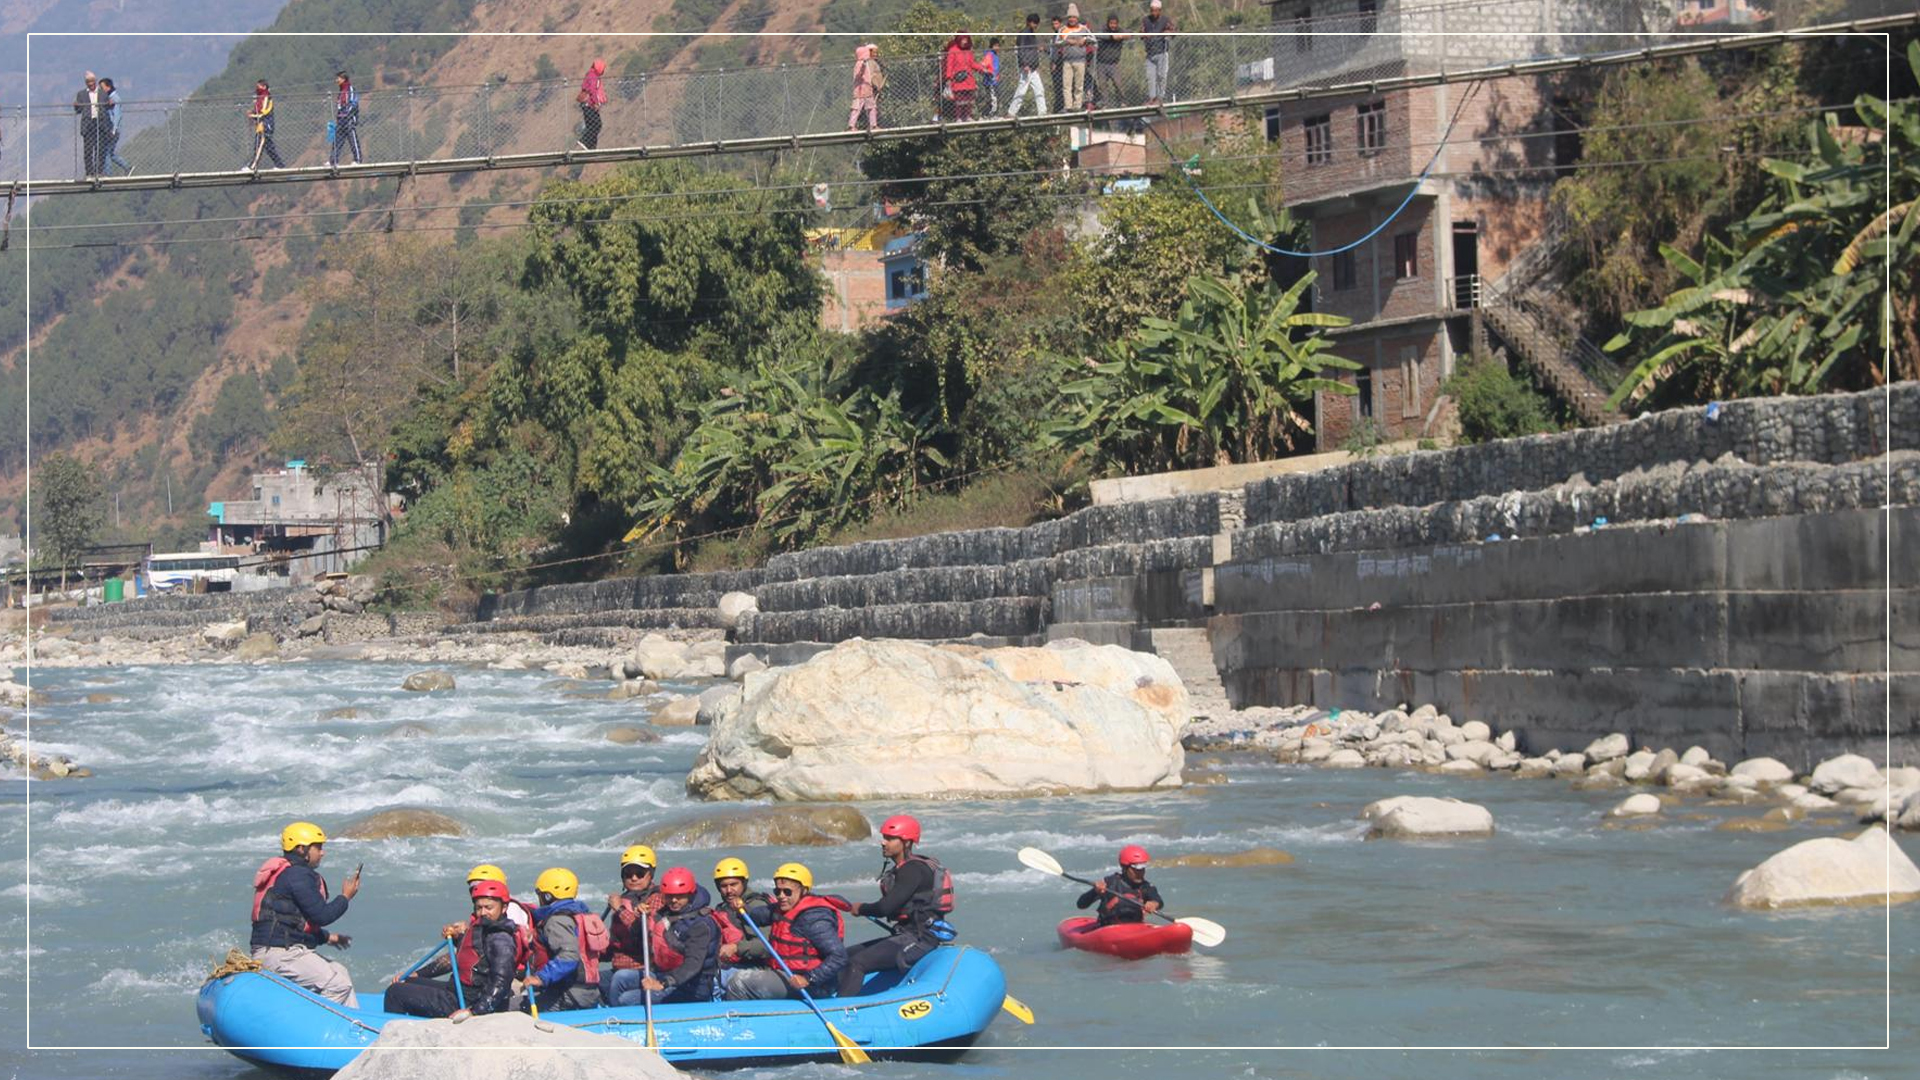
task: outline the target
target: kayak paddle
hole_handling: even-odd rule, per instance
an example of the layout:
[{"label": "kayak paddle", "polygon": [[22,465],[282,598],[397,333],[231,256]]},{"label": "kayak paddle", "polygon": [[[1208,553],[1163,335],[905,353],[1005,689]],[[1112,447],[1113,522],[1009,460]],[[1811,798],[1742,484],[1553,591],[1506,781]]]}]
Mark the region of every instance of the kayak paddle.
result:
[{"label": "kayak paddle", "polygon": [[[1213,921],[1197,917],[1174,918],[1162,912],[1151,912],[1168,923],[1176,923],[1188,926],[1193,930],[1194,942],[1207,947],[1218,946],[1224,942],[1226,933],[1223,927]],[[1066,873],[1059,862],[1047,853],[1031,847],[1021,848],[1017,855],[1019,861],[1029,868],[1091,887],[1095,882]],[[1131,897],[1118,897],[1137,904]]]},{"label": "kayak paddle", "polygon": [[[869,1063],[872,1059],[857,1043],[834,1026],[827,1018],[810,994],[804,989],[797,989],[800,996],[825,1026],[832,1040],[838,1048],[842,1062],[849,1065]],[[794,974],[746,911],[743,904],[736,908],[742,918],[767,949],[770,958],[790,980]]]},{"label": "kayak paddle", "polygon": [[1002,1003],[1002,1009],[1025,1024],[1032,1025],[1035,1021],[1033,1012],[1027,1005],[1010,995],[1006,995]]},{"label": "kayak paddle", "polygon": [[[650,912],[644,901],[640,907],[642,926],[643,978],[652,979],[650,952]],[[646,1030],[646,1044],[648,1048],[657,1050],[654,1025],[652,995],[653,991],[643,986]]]}]

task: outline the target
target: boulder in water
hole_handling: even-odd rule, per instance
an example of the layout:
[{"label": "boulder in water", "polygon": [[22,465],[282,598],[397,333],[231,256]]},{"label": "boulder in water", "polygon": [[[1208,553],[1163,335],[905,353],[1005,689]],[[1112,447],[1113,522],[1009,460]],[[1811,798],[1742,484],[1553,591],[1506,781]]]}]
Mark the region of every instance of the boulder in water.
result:
[{"label": "boulder in water", "polygon": [[650,719],[653,724],[660,726],[692,726],[698,723],[700,711],[700,699],[696,696],[683,696],[670,701],[654,712]]},{"label": "boulder in water", "polygon": [[279,643],[271,632],[260,631],[249,635],[237,646],[235,654],[237,659],[244,661],[252,661],[277,657],[279,653]]},{"label": "boulder in water", "polygon": [[340,838],[365,840],[441,836],[465,836],[468,830],[461,822],[447,815],[431,810],[416,808],[396,808],[367,814],[349,821],[337,834]]},{"label": "boulder in water", "polygon": [[839,805],[772,807],[735,811],[721,811],[686,820],[671,822],[636,832],[621,841],[622,845],[636,843],[679,850],[726,849],[744,846],[827,846],[869,838],[873,832],[866,818],[853,808]]},{"label": "boulder in water", "polygon": [[727,677],[737,682],[743,680],[748,673],[766,670],[768,665],[752,653],[747,653],[735,658],[727,667]]},{"label": "boulder in water", "polygon": [[678,676],[687,663],[687,652],[684,645],[650,633],[638,643],[628,665],[628,673],[642,675],[647,678],[659,680]]},{"label": "boulder in water", "polygon": [[608,741],[616,744],[627,745],[659,742],[661,737],[656,733],[644,728],[630,725],[617,725],[603,731],[603,737]]},{"label": "boulder in water", "polygon": [[1742,761],[1732,767],[1729,775],[1749,778],[1759,784],[1778,785],[1792,782],[1794,775],[1792,769],[1776,759],[1768,757],[1761,757]]},{"label": "boulder in water", "polygon": [[684,1080],[683,1076],[659,1055],[617,1035],[590,1033],[548,1019],[536,1020],[521,1012],[505,1012],[461,1020],[394,1020],[383,1025],[380,1035],[345,1068],[334,1074],[334,1080],[496,1080],[537,1076],[544,1080]]},{"label": "boulder in water", "polygon": [[1736,906],[1767,909],[1823,905],[1879,904],[1920,899],[1920,868],[1891,840],[1885,830],[1874,826],[1851,840],[1829,837],[1805,841],[1780,852],[1739,876],[1725,900]]},{"label": "boulder in water", "polygon": [[1883,787],[1885,783],[1877,767],[1870,759],[1860,755],[1846,754],[1820,763],[1814,770],[1808,785],[1812,791],[1828,796],[1845,788]]},{"label": "boulder in water", "polygon": [[[1483,837],[1494,834],[1494,823],[1490,812],[1485,807],[1449,798],[1405,796],[1370,805],[1362,816],[1374,821],[1367,838],[1397,838],[1401,839]],[[1385,802],[1393,802],[1389,808],[1379,809]]]},{"label": "boulder in water", "polygon": [[1751,832],[1756,833],[1781,831],[1791,827],[1790,823],[1782,820],[1762,818],[1731,818],[1716,826],[1716,831],[1731,832]]},{"label": "boulder in water", "polygon": [[87,704],[109,704],[124,701],[124,698],[109,693],[99,692],[95,692],[86,694],[84,700]]},{"label": "boulder in water", "polygon": [[436,670],[428,670],[410,673],[402,683],[402,690],[414,692],[432,692],[456,689],[454,677],[448,672]]},{"label": "boulder in water", "polygon": [[731,708],[735,700],[741,696],[741,690],[730,684],[722,684],[710,688],[700,693],[695,699],[697,704],[696,723],[703,725],[711,725],[724,709]]},{"label": "boulder in water", "polygon": [[1188,717],[1185,691],[1165,659],[1113,647],[986,650],[976,656],[915,642],[854,639],[798,664],[749,677],[739,706],[722,712],[687,781],[691,794],[714,799],[839,800],[1011,795],[1178,787],[1183,758],[1179,734]]},{"label": "boulder in water", "polygon": [[1263,847],[1257,847],[1246,851],[1217,853],[1211,852],[1198,852],[1161,858],[1154,865],[1161,867],[1186,867],[1225,868],[1288,865],[1294,861],[1293,856],[1281,850]]},{"label": "boulder in water", "polygon": [[1629,796],[1606,813],[1606,818],[1620,818],[1659,814],[1662,810],[1662,803],[1656,795],[1642,793]]},{"label": "boulder in water", "polygon": [[583,681],[590,679],[589,672],[585,665],[572,662],[563,662],[551,669],[556,678]]},{"label": "boulder in water", "polygon": [[220,648],[228,648],[236,646],[246,638],[248,632],[245,620],[209,624],[202,628],[199,636],[206,644]]},{"label": "boulder in water", "polygon": [[1626,756],[1630,749],[1628,738],[1625,734],[1615,732],[1594,740],[1584,749],[1583,754],[1587,761],[1597,763],[1608,761]]}]

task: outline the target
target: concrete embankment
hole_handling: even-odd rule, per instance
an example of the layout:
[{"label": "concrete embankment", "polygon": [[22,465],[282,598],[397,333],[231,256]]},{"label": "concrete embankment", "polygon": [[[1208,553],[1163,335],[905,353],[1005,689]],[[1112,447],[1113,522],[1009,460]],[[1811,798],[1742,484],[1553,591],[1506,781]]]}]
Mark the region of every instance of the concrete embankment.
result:
[{"label": "concrete embankment", "polygon": [[[1027,528],[959,532],[783,554],[757,570],[555,585],[486,598],[471,622],[434,631],[464,640],[531,640],[551,647],[618,648],[652,629],[730,637],[729,654],[788,664],[852,637],[1028,644],[1070,637],[1161,652],[1188,682],[1199,714],[1263,705],[1376,710],[1418,702],[1515,732],[1521,747],[1577,746],[1614,731],[1653,745],[1700,745],[1725,760],[1773,756],[1799,769],[1844,750],[1886,758],[1891,713],[1892,764],[1920,760],[1920,560],[1899,557],[1920,523],[1920,383],[1883,391],[1681,409],[1614,426],[1450,450],[1399,455],[1257,481],[1233,490],[1104,505]],[[189,602],[161,601],[110,613],[56,613],[56,625],[122,633],[214,615]],[[719,599],[749,593],[755,609],[723,617]]]}]

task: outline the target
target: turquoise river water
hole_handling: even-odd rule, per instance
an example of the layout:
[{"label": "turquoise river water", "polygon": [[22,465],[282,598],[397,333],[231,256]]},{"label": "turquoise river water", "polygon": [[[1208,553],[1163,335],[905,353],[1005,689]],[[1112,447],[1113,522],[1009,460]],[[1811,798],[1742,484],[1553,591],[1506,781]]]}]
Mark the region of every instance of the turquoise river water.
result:
[{"label": "turquoise river water", "polygon": [[[1252,759],[1226,761],[1230,783],[1161,794],[863,806],[870,819],[906,810],[923,818],[928,849],[956,871],[964,940],[992,951],[1040,1023],[1024,1028],[1003,1015],[960,1063],[875,1065],[888,1080],[1192,1076],[1214,1077],[1911,1077],[1920,905],[1767,915],[1732,911],[1718,902],[1739,872],[1818,829],[1759,834],[1714,832],[1718,820],[1759,810],[1688,806],[1648,832],[1604,829],[1600,815],[1620,794],[1572,791],[1563,783],[1276,766]],[[34,712],[36,749],[67,753],[96,772],[79,782],[0,782],[0,1076],[201,1079],[264,1076],[201,1038],[192,997],[218,956],[245,939],[250,876],[287,820],[308,817],[332,829],[364,812],[401,805],[436,809],[468,824],[470,838],[332,843],[329,879],[365,863],[364,888],[338,929],[355,938],[344,958],[365,993],[431,943],[435,927],[464,909],[462,872],[480,860],[503,864],[520,893],[546,865],[572,866],[595,897],[613,888],[619,841],[637,827],[694,811],[681,782],[705,732],[668,728],[657,745],[614,746],[601,733],[645,715],[645,703],[567,699],[542,672],[460,671],[453,694],[403,694],[397,665],[319,664],[38,670],[34,681],[54,702]],[[1172,911],[1208,916],[1229,929],[1223,948],[1129,964],[1057,948],[1053,926],[1071,911],[1076,887],[1020,867],[1014,850],[1038,845],[1081,874],[1103,872],[1122,842],[1144,843],[1157,856],[1274,846],[1295,855],[1292,866],[1155,872]],[[1500,831],[1490,840],[1437,843],[1366,842],[1356,813],[1369,800],[1400,793],[1451,794],[1488,806]],[[876,844],[739,852],[759,874],[792,856],[810,863],[824,889],[866,898],[880,863]],[[840,1065],[737,1073],[749,1079],[847,1075]],[[705,874],[721,851],[661,854]],[[385,733],[411,720],[432,733],[406,740]],[[94,691],[122,700],[84,705]]]}]

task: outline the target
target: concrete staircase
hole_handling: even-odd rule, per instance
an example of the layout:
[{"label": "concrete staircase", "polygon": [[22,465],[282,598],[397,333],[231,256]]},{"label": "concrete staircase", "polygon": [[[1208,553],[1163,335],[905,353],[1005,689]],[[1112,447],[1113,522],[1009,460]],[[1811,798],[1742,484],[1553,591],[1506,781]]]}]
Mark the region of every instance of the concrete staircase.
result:
[{"label": "concrete staircase", "polygon": [[1167,660],[1181,678],[1189,694],[1191,711],[1195,717],[1221,716],[1230,711],[1231,707],[1216,667],[1208,630],[1201,628],[1150,629],[1147,634],[1153,652]]},{"label": "concrete staircase", "polygon": [[1514,351],[1519,358],[1540,375],[1543,382],[1589,427],[1623,422],[1625,415],[1607,405],[1610,389],[1592,371],[1605,359],[1596,347],[1577,334],[1569,341],[1551,331],[1547,322],[1523,303],[1494,295],[1481,309],[1489,328]]}]

